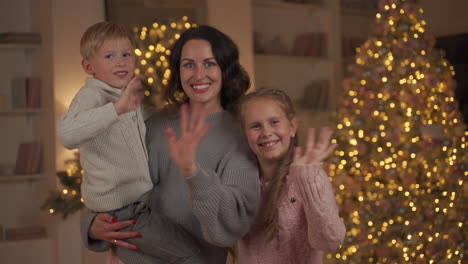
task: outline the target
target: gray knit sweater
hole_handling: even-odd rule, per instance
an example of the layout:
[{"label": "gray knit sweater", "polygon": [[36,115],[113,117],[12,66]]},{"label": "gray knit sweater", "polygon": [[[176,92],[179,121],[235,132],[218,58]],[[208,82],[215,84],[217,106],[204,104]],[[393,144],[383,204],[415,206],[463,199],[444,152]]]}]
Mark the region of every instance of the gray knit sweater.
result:
[{"label": "gray knit sweater", "polygon": [[[202,260],[195,262],[202,264],[216,264],[225,263],[227,254],[226,248],[235,244],[243,235],[247,233],[253,221],[260,198],[260,186],[256,161],[236,120],[227,112],[220,112],[209,115],[207,121],[212,125],[207,134],[200,144],[197,154],[197,161],[200,167],[198,174],[188,179],[184,178],[170,158],[167,141],[164,131],[166,127],[173,127],[179,137],[180,133],[179,119],[157,114],[147,121],[147,143],[150,172],[153,177],[159,176],[159,180],[153,189],[149,202],[152,209],[156,210],[183,227],[198,239],[202,250]],[[133,264],[166,263],[131,250],[117,248],[117,254],[124,263]],[[108,249],[109,244],[101,241],[92,240],[87,233],[91,222],[95,215],[91,213],[82,220],[82,232],[85,244],[90,250],[100,251]]]}]

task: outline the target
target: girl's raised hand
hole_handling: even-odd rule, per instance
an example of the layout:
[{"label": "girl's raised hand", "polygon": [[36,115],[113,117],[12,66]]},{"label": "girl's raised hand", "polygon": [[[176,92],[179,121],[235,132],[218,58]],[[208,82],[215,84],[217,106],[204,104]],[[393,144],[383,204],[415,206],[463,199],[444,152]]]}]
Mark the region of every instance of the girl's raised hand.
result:
[{"label": "girl's raised hand", "polygon": [[329,127],[320,127],[320,133],[317,138],[317,142],[315,139],[315,128],[309,128],[307,132],[306,145],[305,143],[304,152],[301,147],[296,147],[294,155],[293,164],[308,164],[319,163],[328,158],[337,146],[337,144],[331,144],[330,142],[331,136],[333,132]]},{"label": "girl's raised hand", "polygon": [[166,133],[171,157],[179,168],[184,177],[189,177],[193,176],[197,173],[198,167],[196,160],[196,154],[198,145],[206,134],[209,128],[209,124],[206,123],[206,119],[208,112],[204,109],[202,109],[202,105],[197,104],[192,107],[189,117],[188,109],[188,105],[184,104],[181,108],[181,135],[179,139],[176,139],[174,128],[167,128]]}]

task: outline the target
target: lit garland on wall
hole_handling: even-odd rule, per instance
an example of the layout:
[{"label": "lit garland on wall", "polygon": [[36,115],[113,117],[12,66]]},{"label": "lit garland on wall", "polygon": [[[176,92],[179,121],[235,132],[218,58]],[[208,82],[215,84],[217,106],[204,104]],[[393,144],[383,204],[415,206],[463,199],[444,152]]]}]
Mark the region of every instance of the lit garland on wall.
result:
[{"label": "lit garland on wall", "polygon": [[445,60],[442,53],[434,48],[434,39],[427,34],[426,21],[422,19],[423,10],[412,0],[382,0],[379,4],[379,10],[371,36],[357,51],[354,64],[350,66],[351,77],[344,82],[344,94],[338,114],[337,132],[334,141],[339,145],[332,158],[330,177],[337,191],[337,199],[347,230],[347,236],[341,250],[327,255],[326,263],[461,263],[468,252],[468,220],[466,206],[468,202],[468,186],[465,182],[468,175],[468,136],[454,97],[455,84],[453,67]]},{"label": "lit garland on wall", "polygon": [[171,73],[169,67],[169,57],[171,53],[171,49],[176,40],[179,39],[181,33],[189,28],[197,26],[188,22],[188,17],[186,15],[177,21],[166,24],[155,23],[150,27],[135,27],[133,31],[135,35],[136,43],[136,48],[135,52],[137,56],[138,62],[136,73],[141,79],[145,89],[145,103],[159,108],[164,105],[160,95],[168,83]]}]

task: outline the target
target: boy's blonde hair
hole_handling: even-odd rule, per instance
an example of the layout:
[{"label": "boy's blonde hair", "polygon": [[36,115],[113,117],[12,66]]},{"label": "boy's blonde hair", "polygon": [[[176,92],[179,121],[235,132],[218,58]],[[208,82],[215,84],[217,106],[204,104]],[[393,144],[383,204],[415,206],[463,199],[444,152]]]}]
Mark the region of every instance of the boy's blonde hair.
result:
[{"label": "boy's blonde hair", "polygon": [[80,51],[82,58],[87,60],[92,58],[96,52],[102,45],[106,40],[112,40],[125,38],[129,39],[133,47],[135,47],[135,43],[133,38],[131,34],[127,28],[123,25],[111,22],[100,22],[93,25],[86,30],[81,39],[80,44]]}]

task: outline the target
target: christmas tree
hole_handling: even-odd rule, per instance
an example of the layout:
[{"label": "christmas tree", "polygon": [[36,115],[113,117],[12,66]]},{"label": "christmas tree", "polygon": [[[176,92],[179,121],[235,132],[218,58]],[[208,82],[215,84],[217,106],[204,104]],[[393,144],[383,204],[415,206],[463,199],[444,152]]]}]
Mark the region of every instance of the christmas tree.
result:
[{"label": "christmas tree", "polygon": [[76,152],[74,158],[66,161],[68,168],[66,171],[58,172],[57,175],[59,178],[62,190],[53,190],[49,192],[49,196],[41,207],[42,210],[46,210],[53,214],[61,214],[64,218],[84,208],[84,204],[81,195],[80,187],[82,180],[82,176],[84,172],[80,165],[79,154],[80,153]]},{"label": "christmas tree", "polygon": [[370,38],[356,51],[355,62],[350,68],[351,77],[344,82],[344,92],[337,116],[337,131],[334,141],[339,145],[331,160],[330,177],[336,189],[336,196],[347,230],[347,235],[340,251],[327,255],[326,263],[461,263],[468,252],[468,219],[466,211],[468,202],[467,171],[468,165],[467,144],[468,136],[454,96],[455,87],[453,67],[444,59],[443,52],[434,49],[434,40],[427,31],[426,21],[422,17],[423,11],[414,0],[384,0],[379,2],[379,11]]},{"label": "christmas tree", "polygon": [[173,22],[163,23],[154,22],[150,27],[145,26],[141,27],[135,27],[133,30],[136,41],[136,48],[135,52],[137,56],[138,63],[136,73],[141,79],[145,90],[145,104],[160,108],[166,104],[162,101],[161,94],[168,82],[171,73],[169,67],[169,57],[172,47],[175,42],[186,29],[196,26],[195,24],[189,24],[187,15]]}]

